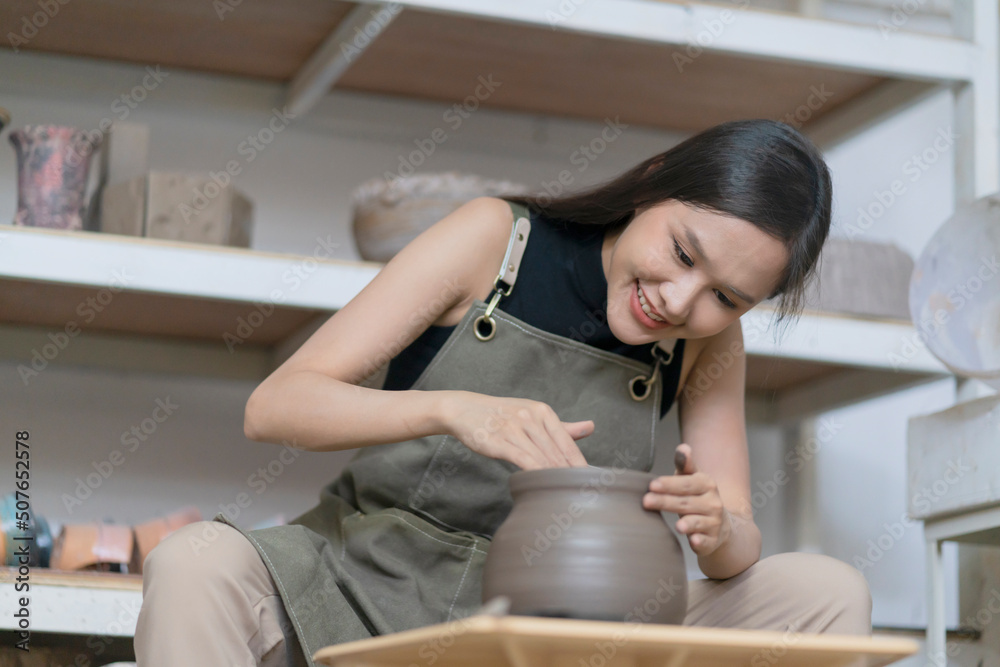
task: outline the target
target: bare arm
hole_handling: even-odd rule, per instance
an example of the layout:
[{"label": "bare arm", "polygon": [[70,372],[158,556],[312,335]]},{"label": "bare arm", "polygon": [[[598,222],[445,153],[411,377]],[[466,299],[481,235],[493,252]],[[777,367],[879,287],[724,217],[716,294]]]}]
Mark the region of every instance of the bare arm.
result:
[{"label": "bare arm", "polygon": [[[421,234],[393,257],[364,289],[317,330],[311,337],[252,393],[246,405],[244,429],[248,439],[287,444],[311,451],[332,451],[402,441],[433,434],[452,434],[478,453],[510,461],[523,468],[586,464],[574,440],[592,433],[593,422],[561,423],[550,407],[537,401],[489,396],[463,391],[389,391],[356,386],[405,348],[445,313],[465,310],[475,298],[487,297],[506,250],[513,220],[509,205],[500,199],[483,197],[470,201]],[[486,420],[493,424],[487,441],[474,436]]]},{"label": "bare arm", "polygon": [[739,320],[708,341],[692,368],[689,378],[696,377],[700,368],[705,377],[715,378],[707,388],[685,387],[679,407],[683,451],[689,454],[685,474],[662,477],[653,482],[653,493],[663,493],[659,508],[679,514],[678,530],[688,536],[692,549],[698,556],[699,567],[706,576],[720,580],[735,576],[760,559],[761,533],[754,522],[750,500],[750,473],[744,409],[745,377],[745,357]]},{"label": "bare arm", "polygon": [[248,439],[272,442],[287,441],[297,447],[317,451],[339,450],[397,441],[444,432],[442,401],[447,399],[443,392],[404,391],[392,392],[356,386],[404,348],[454,305],[486,296],[474,290],[477,283],[482,285],[482,266],[489,265],[495,273],[505,251],[512,217],[506,203],[492,198],[478,198],[467,203],[418,236],[388,262],[367,286],[324,324],[253,392],[246,405],[244,430]]}]

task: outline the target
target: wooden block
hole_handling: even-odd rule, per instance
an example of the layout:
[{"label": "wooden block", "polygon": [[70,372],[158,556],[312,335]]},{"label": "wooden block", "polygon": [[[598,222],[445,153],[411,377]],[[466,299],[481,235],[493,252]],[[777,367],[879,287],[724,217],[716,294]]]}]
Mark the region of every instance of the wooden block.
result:
[{"label": "wooden block", "polygon": [[149,168],[149,128],[146,124],[114,122],[105,136],[100,155],[100,181],[107,186],[145,176]]},{"label": "wooden block", "polygon": [[910,517],[923,519],[1000,503],[1000,449],[996,446],[1000,438],[1000,396],[990,396],[957,404],[942,411],[910,418],[908,422],[908,513]]},{"label": "wooden block", "polygon": [[761,664],[779,667],[837,667],[860,665],[879,667],[916,653],[920,645],[911,640],[761,631],[510,616],[498,617],[479,615],[451,622],[323,648],[312,656],[316,662],[333,667],[359,666],[404,667],[419,662],[444,667],[535,667],[585,667],[592,664],[607,667],[756,667]]},{"label": "wooden block", "polygon": [[100,228],[102,232],[136,235],[154,238],[250,248],[253,207],[252,202],[230,183],[219,185],[209,174],[155,171],[140,177],[105,188],[102,200],[102,218]]},{"label": "wooden block", "polygon": [[134,236],[143,236],[144,232],[145,208],[145,178],[141,177],[133,180],[107,186],[102,190],[100,212],[101,217],[98,230],[102,232]]},{"label": "wooden block", "polygon": [[115,122],[104,134],[100,150],[93,193],[88,204],[86,230],[100,231],[105,190],[110,186],[142,177],[148,170],[149,142],[149,127],[143,124]]}]

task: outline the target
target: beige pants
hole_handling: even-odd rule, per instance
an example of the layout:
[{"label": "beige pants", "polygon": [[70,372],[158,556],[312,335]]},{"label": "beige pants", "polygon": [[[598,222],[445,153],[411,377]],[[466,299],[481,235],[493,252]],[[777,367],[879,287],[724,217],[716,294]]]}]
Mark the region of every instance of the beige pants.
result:
[{"label": "beige pants", "polygon": [[[278,667],[299,667],[307,664],[268,570],[253,545],[235,529],[219,522],[211,522],[219,537],[196,555],[189,537],[197,539],[205,534],[205,521],[184,526],[160,543],[149,555],[144,564],[143,598],[134,641],[138,667]],[[736,577],[725,580],[696,580],[689,582],[689,602],[685,625],[818,633],[871,635],[871,599],[866,580],[856,569],[836,559],[816,554],[786,553],[764,558]]]}]

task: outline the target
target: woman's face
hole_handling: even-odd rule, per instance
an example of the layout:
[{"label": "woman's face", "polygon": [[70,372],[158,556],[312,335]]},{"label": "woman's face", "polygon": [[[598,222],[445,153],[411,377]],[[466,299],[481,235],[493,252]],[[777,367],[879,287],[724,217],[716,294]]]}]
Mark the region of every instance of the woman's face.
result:
[{"label": "woman's face", "polygon": [[[608,285],[608,321],[613,334],[624,343],[636,345],[672,338],[700,338],[717,334],[776,289],[789,257],[784,244],[752,224],[741,219],[697,209],[679,201],[670,200],[638,212],[624,229],[606,235],[602,249],[602,257]],[[653,315],[646,315],[642,307],[643,299]]]}]

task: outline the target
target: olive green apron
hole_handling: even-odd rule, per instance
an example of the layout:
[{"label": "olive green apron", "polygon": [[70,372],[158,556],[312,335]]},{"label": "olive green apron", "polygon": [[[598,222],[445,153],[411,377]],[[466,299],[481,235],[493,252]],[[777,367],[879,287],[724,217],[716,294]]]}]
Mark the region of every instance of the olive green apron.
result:
[{"label": "olive green apron", "polygon": [[[517,466],[475,453],[451,435],[434,435],[403,442],[361,448],[339,477],[321,489],[319,505],[285,525],[256,530],[242,530],[220,513],[215,518],[239,529],[255,545],[275,581],[310,666],[314,652],[329,645],[467,617],[481,606],[481,574],[492,536],[513,506],[507,479]],[[495,307],[501,298],[510,294],[530,227],[527,210],[512,203],[515,221],[507,253],[489,303],[477,299],[412,387],[416,390],[463,390],[488,395],[531,399],[549,404],[563,422],[594,420],[595,432],[576,442],[590,464],[650,471],[653,461],[661,393],[660,364],[669,363],[672,352],[647,364],[533,327]],[[487,420],[483,427],[486,433],[499,422]]]}]

